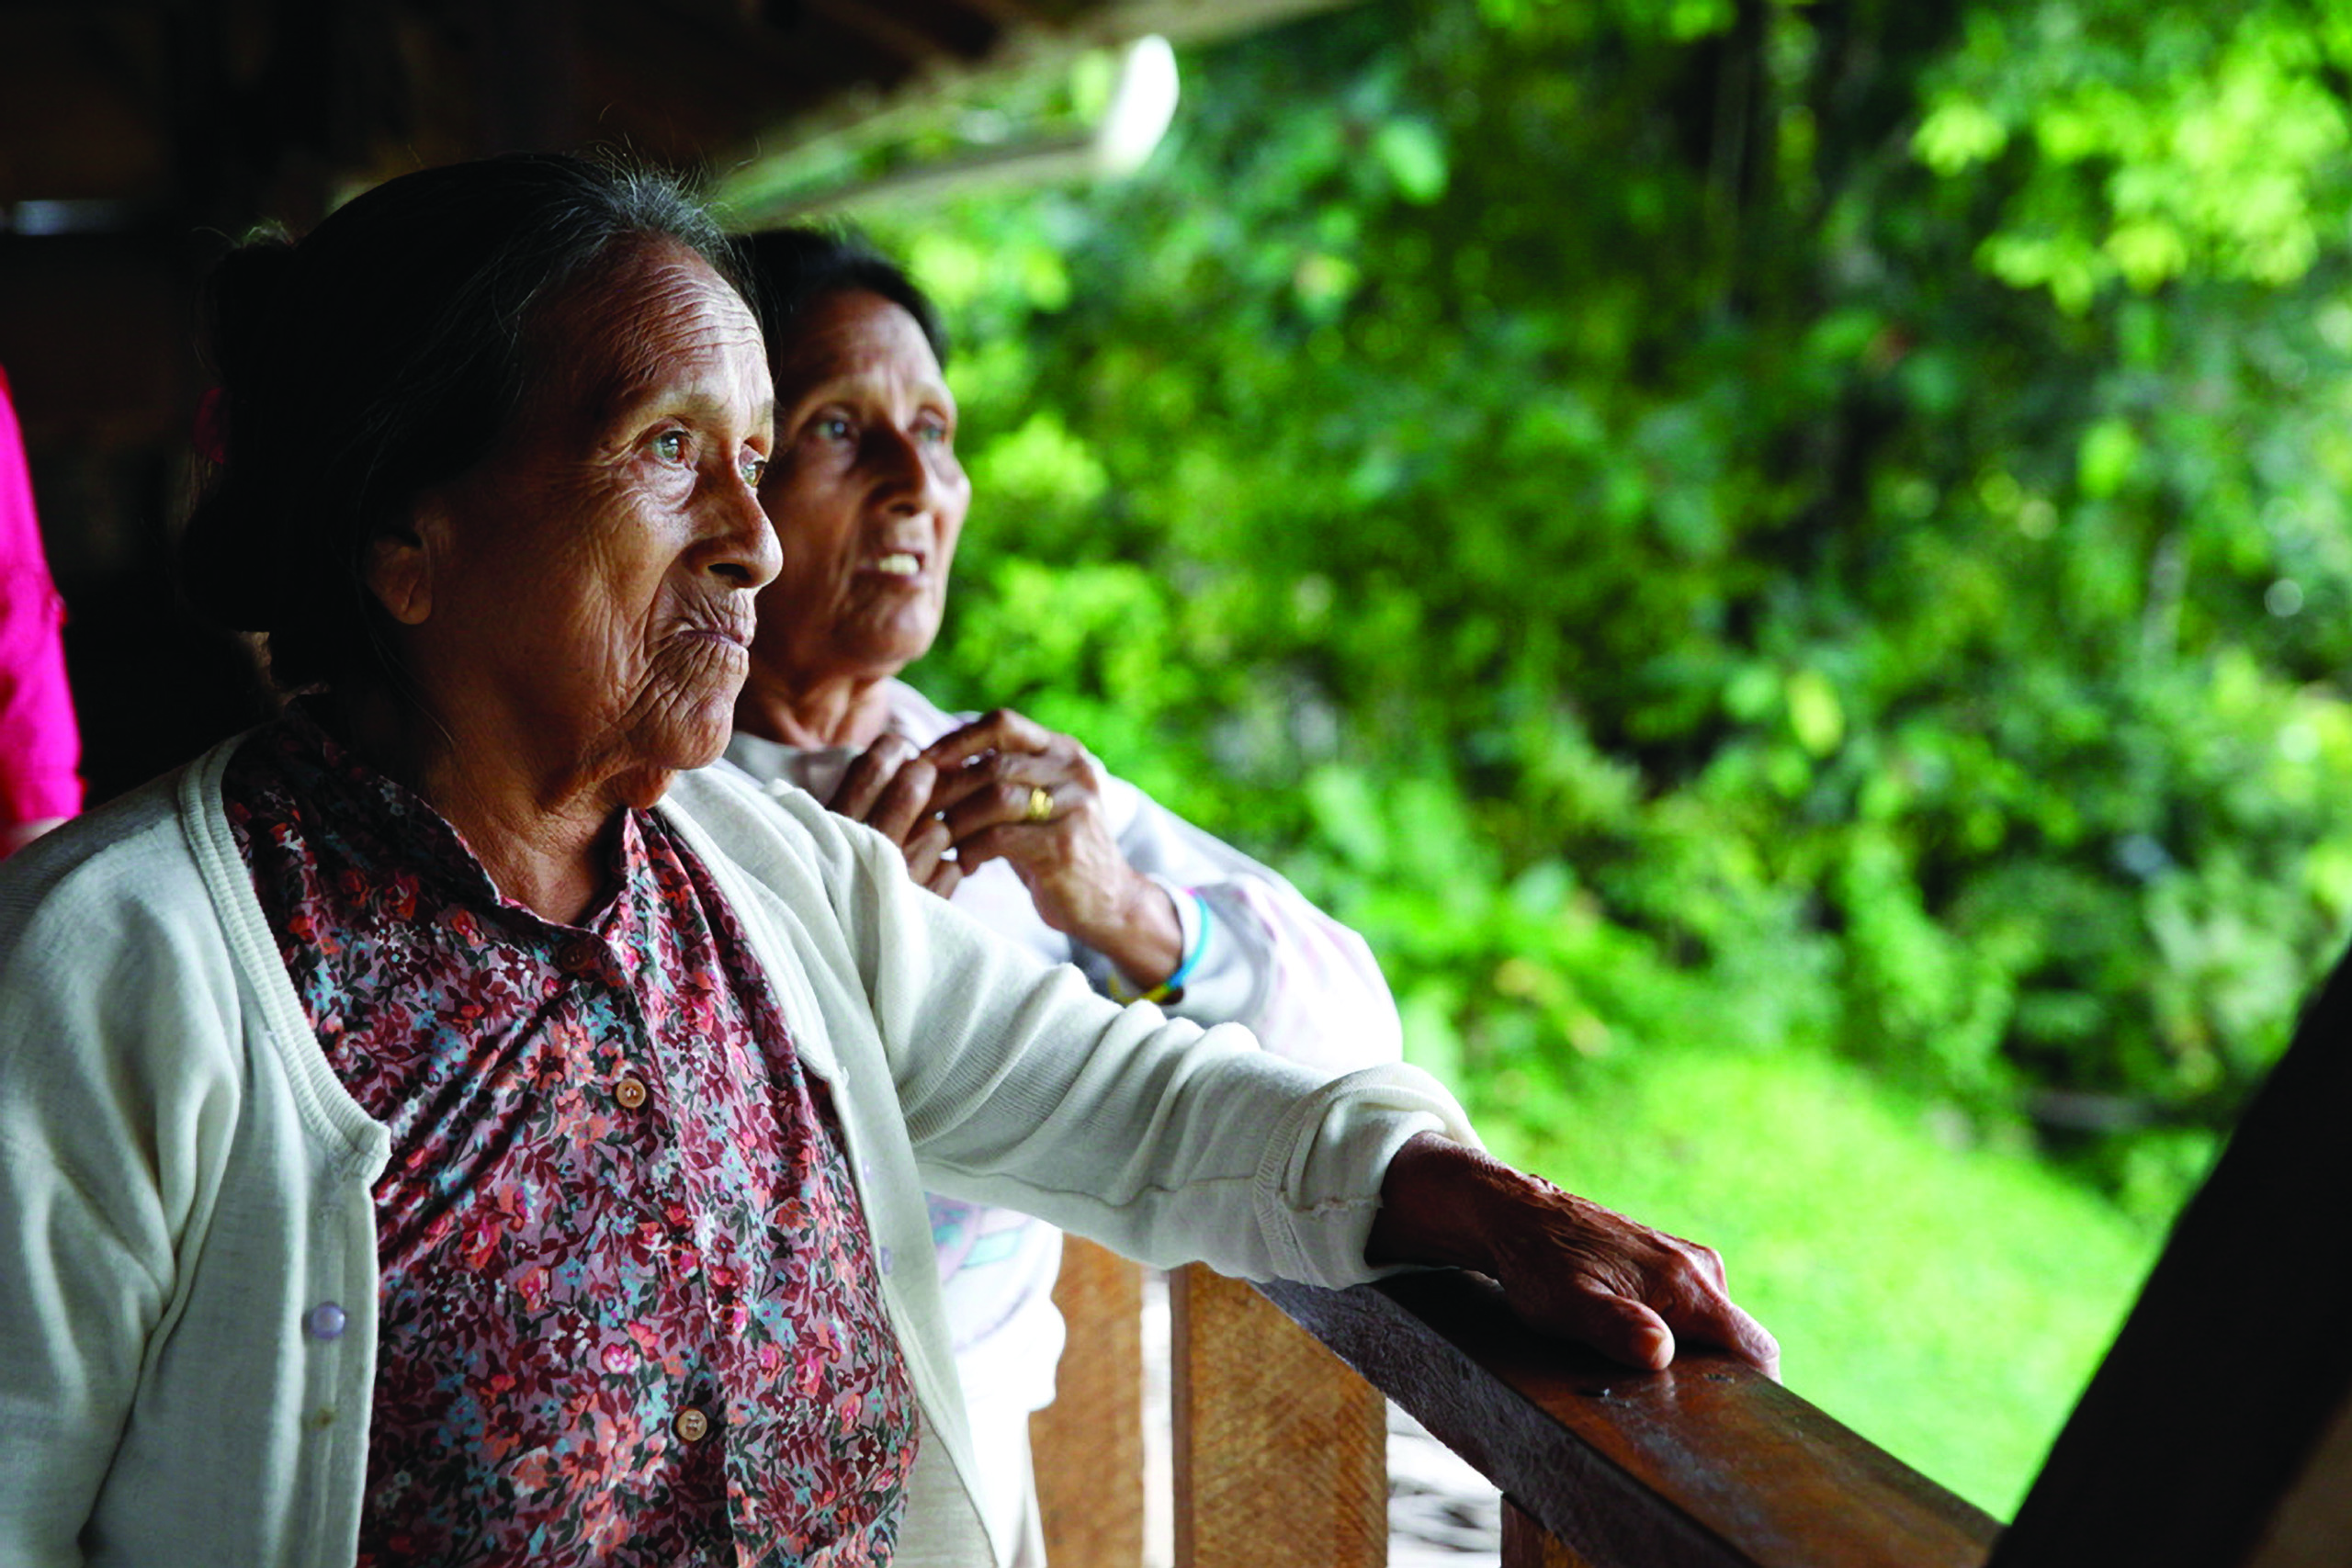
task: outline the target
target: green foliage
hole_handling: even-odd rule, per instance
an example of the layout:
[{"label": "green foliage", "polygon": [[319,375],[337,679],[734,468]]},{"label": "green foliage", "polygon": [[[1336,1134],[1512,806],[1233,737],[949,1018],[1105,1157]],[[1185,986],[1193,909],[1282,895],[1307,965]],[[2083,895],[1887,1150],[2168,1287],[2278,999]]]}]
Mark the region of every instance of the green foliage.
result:
[{"label": "green foliage", "polygon": [[[1946,1114],[1850,1066],[1796,1052],[1768,1058],[1714,1049],[1675,1049],[1594,1068],[1532,1108],[1539,1113],[1507,1130],[1497,1151],[1612,1205],[1718,1246],[1739,1299],[1776,1331],[1790,1388],[1943,1483],[2003,1517],[2012,1513],[2154,1259],[2162,1230],[2131,1221],[2015,1148],[1984,1145]],[[2196,1160],[2211,1143],[2177,1152]]]},{"label": "green foliage", "polygon": [[2018,286],[2046,288],[2066,310],[2079,311],[2117,282],[2143,292],[2194,275],[2288,286],[2310,272],[2344,203],[2347,141],[2352,139],[2341,87],[2352,53],[2352,27],[2333,7],[2250,0],[2184,8],[2109,4],[1988,6],[1972,9],[1964,40],[1939,70],[1918,130],[1917,151],[1937,173],[1954,177],[2022,150],[2002,220],[1984,240],[1980,256],[1994,274]]},{"label": "green foliage", "polygon": [[[1404,1009],[1409,1054],[1457,1085],[1498,1145],[1562,1180],[1724,1247],[1742,1294],[1787,1340],[1797,1388],[1988,1507],[2013,1504],[2177,1205],[2352,921],[2352,0],[2218,0],[2193,7],[2093,0],[1377,0],[1186,58],[1184,108],[1153,164],[1120,186],[988,197],[876,224],[948,308],[976,497],[946,637],[916,678],[951,703],[1023,706],[1194,818],[1273,861],[1373,941]],[[908,129],[888,152],[831,144],[745,188],[786,194],[1080,111],[1106,91],[1100,60]],[[2105,1189],[2107,1204],[2039,1169],[2027,1143]]]},{"label": "green foliage", "polygon": [[893,232],[973,346],[955,367],[978,494],[949,637],[919,676],[951,699],[1028,706],[1207,825],[1273,858],[1372,937],[1407,1009],[1415,1055],[1476,1086],[1569,1084],[1593,1064],[1695,1038],[1756,1052],[1820,1041],[1995,1125],[2040,1110],[2054,1143],[2128,1201],[2162,1213],[2282,1041],[2299,996],[2352,915],[2352,723],[2337,683],[2352,644],[2352,307],[2344,94],[2352,7],[2246,1],[2194,9],[2079,0],[1970,5],[1391,0],[1193,57],[1172,144],[1123,186],[968,204]]}]

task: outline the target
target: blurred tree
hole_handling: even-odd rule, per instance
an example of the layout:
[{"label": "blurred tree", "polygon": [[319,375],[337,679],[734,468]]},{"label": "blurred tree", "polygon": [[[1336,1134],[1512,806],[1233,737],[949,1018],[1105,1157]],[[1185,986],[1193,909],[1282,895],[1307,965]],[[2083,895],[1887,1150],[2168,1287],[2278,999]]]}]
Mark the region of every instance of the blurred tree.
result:
[{"label": "blurred tree", "polygon": [[2352,3],[1872,0],[1388,0],[1192,59],[1178,131],[1131,182],[876,222],[951,307],[977,496],[949,636],[919,676],[950,699],[1014,703],[1074,733],[1185,812],[1271,854],[1374,937],[1407,1008],[1414,1050],[1497,1111],[1532,1111],[1579,1056],[1697,1034],[1765,1048],[1821,1040],[1990,1116],[2031,1110],[2054,1135],[2099,1131],[2080,1152],[2119,1190],[2165,1204],[2281,1043],[2299,998],[2352,914],[2352,716],[2339,685],[2352,645]]}]

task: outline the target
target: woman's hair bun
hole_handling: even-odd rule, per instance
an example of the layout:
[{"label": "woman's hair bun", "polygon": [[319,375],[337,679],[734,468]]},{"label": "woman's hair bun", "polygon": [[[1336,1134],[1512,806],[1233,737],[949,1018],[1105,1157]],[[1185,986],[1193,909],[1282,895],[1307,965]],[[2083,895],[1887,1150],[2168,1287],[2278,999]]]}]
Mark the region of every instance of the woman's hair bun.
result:
[{"label": "woman's hair bun", "polygon": [[297,263],[296,243],[283,230],[273,227],[254,233],[221,259],[209,279],[207,302],[209,349],[215,375],[222,385],[233,387],[246,379],[274,327],[277,304],[284,299]]},{"label": "woman's hair bun", "polygon": [[254,410],[238,406],[254,385],[273,380],[271,366],[283,355],[275,341],[298,263],[297,243],[280,228],[258,230],[220,259],[208,281],[203,303],[206,351],[219,386],[200,404],[196,433],[198,456],[213,467],[210,484],[187,517],[177,552],[183,590],[200,613],[231,628],[251,632],[275,631],[283,584],[268,564],[276,558],[276,521],[265,499],[267,490],[240,476],[235,460],[237,429],[252,423]]}]

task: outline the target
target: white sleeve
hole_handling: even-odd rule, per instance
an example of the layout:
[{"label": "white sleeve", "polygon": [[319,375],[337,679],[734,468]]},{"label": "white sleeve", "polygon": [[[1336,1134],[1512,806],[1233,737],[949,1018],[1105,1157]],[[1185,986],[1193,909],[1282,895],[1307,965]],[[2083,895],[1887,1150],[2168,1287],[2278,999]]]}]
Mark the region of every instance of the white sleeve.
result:
[{"label": "white sleeve", "polygon": [[[1121,851],[1132,866],[1163,886],[1176,904],[1191,968],[1170,1012],[1203,1023],[1238,1022],[1248,1026],[1267,1049],[1329,1076],[1401,1058],[1401,1028],[1393,998],[1367,945],[1358,934],[1324,914],[1278,874],[1182,819],[1124,780],[1106,776],[1104,793]],[[1081,949],[1078,961],[1101,989],[1111,968],[1100,955]]]},{"label": "white sleeve", "polygon": [[1204,1261],[1227,1274],[1340,1286],[1375,1276],[1363,1257],[1388,1161],[1408,1139],[1426,1130],[1471,1145],[1477,1141],[1459,1106],[1433,1078],[1402,1063],[1371,1067],[1339,1080],[1267,1053],[1239,1026],[1203,1029],[1144,1003],[1123,1009],[1096,995],[1070,965],[1049,965],[911,882],[895,844],[797,795],[775,802],[813,859],[827,909],[807,908],[789,863],[763,851],[778,822],[756,804],[751,817],[712,823],[735,862],[781,900],[761,905],[805,954],[805,964],[784,974],[787,1018],[801,985],[849,1072],[865,1038],[881,1053],[922,1185],[947,1195],[1024,1211],[1148,1262]]},{"label": "white sleeve", "polygon": [[1374,1276],[1363,1258],[1389,1160],[1409,1137],[1427,1131],[1475,1145],[1466,1116],[1436,1081],[1404,1064],[1375,1066],[1340,1078],[1265,1053],[1243,1028],[1227,1024],[1206,1031],[1146,1003],[1121,1009],[1096,996],[1069,966],[1039,967],[1034,957],[895,874],[873,879],[888,891],[894,935],[873,948],[911,964],[927,957],[914,997],[886,982],[887,1044],[924,1179],[932,1190],[1027,1212],[1151,1264],[1204,1261],[1227,1274],[1340,1286]]},{"label": "white sleeve", "polygon": [[209,1059],[194,1036],[201,988],[172,959],[185,934],[137,918],[116,923],[35,901],[19,874],[0,900],[0,1562],[37,1565],[82,1562],[78,1537],[96,1507],[131,1411],[150,1345],[178,1287],[177,1242],[188,1220],[188,1159],[158,1128],[178,1098],[144,1070],[162,1054],[112,1049],[119,1040],[187,1040],[189,1059]]}]

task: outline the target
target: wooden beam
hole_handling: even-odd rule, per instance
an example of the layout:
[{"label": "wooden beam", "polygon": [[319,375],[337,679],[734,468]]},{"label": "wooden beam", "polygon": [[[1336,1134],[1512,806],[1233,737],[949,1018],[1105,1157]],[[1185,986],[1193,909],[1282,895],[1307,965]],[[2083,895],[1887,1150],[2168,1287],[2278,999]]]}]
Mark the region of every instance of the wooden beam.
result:
[{"label": "wooden beam", "polygon": [[1570,1555],[1532,1560],[1600,1568],[1981,1568],[1998,1528],[1988,1515],[1902,1464],[1780,1385],[1728,1358],[1687,1352],[1666,1372],[1640,1374],[1525,1328],[1509,1311],[1493,1283],[1467,1274],[1431,1271],[1337,1293],[1288,1284],[1264,1286],[1267,1294],[1489,1479]]},{"label": "wooden beam", "polygon": [[1001,41],[1001,30],[987,14],[952,0],[900,0],[883,7],[859,0],[798,0],[839,27],[861,35],[899,57],[912,74],[936,70],[936,58],[944,54],[965,65],[987,59]]},{"label": "wooden beam", "polygon": [[1180,43],[1201,42],[1296,21],[1309,16],[1356,5],[1360,0],[1107,0],[1070,16],[1066,28],[1073,38],[1108,43],[1124,42],[1153,33]]},{"label": "wooden beam", "polygon": [[168,199],[173,172],[168,115],[171,66],[168,30],[162,17],[112,8],[87,14],[59,8],[10,16],[0,26],[0,206],[24,200],[111,199],[159,204]]}]

